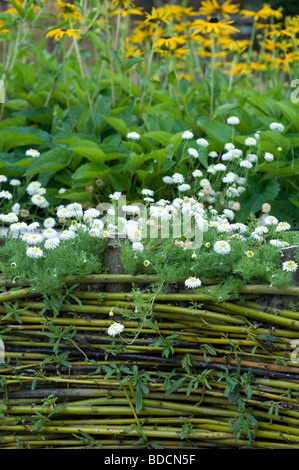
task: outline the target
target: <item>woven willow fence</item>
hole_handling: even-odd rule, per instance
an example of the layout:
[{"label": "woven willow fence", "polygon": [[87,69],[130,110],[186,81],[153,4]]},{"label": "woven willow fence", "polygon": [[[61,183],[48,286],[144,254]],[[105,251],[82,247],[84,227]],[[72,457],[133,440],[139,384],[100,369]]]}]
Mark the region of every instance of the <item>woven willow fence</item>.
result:
[{"label": "woven willow fence", "polygon": [[[240,298],[221,302],[206,294],[185,290],[183,283],[165,286],[157,276],[129,276],[120,272],[116,251],[109,250],[110,262],[108,274],[79,277],[71,276],[65,280],[65,289],[57,306],[33,291],[30,285],[19,285],[3,281],[4,290],[0,295],[0,325],[6,360],[1,366],[0,449],[76,448],[130,449],[139,448],[189,449],[202,448],[249,448],[291,449],[299,447],[299,412],[298,403],[299,369],[296,354],[296,341],[299,331],[299,313],[295,309],[299,296],[299,287],[282,290],[268,286],[245,285],[240,291]],[[112,322],[118,322],[125,326],[121,335],[109,336],[107,331]],[[214,280],[205,280],[202,285],[213,285]]]}]

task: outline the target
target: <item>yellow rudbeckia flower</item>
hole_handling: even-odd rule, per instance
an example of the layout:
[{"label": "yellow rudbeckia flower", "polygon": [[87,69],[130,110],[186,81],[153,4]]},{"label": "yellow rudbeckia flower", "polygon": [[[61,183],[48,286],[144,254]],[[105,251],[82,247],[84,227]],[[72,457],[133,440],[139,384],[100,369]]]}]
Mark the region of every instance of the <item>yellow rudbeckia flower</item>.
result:
[{"label": "yellow rudbeckia flower", "polygon": [[81,37],[77,32],[82,30],[74,29],[68,29],[63,27],[61,28],[55,29],[48,32],[46,36],[47,37],[54,37],[55,39],[60,38],[61,38],[65,35],[67,35],[69,37],[74,37],[78,39],[82,38]]}]

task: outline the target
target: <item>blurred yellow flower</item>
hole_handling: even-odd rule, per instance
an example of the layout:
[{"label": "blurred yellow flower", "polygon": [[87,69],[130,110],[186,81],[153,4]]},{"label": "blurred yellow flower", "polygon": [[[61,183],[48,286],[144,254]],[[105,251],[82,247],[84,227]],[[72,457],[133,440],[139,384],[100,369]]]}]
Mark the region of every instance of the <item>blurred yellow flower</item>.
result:
[{"label": "blurred yellow flower", "polygon": [[112,0],[112,3],[116,6],[121,8],[122,7],[126,8],[135,6],[133,0]]},{"label": "blurred yellow flower", "polygon": [[195,21],[194,21],[193,25],[195,29],[195,31],[191,35],[195,35],[199,33],[208,34],[212,32],[213,32],[217,35],[221,32],[227,30],[239,32],[239,30],[232,26],[231,25],[232,21],[227,22],[221,21],[220,21],[216,18],[212,18],[208,21],[200,19]]},{"label": "blurred yellow flower", "polygon": [[0,34],[9,32],[9,30],[4,28],[3,28],[5,23],[3,22],[5,21],[0,21]]},{"label": "blurred yellow flower", "polygon": [[47,37],[54,37],[55,39],[60,38],[61,38],[65,35],[67,35],[69,37],[74,37],[78,39],[82,38],[81,37],[77,32],[82,30],[74,29],[68,29],[63,27],[61,28],[55,29],[48,32],[46,36]]},{"label": "blurred yellow flower", "polygon": [[[12,14],[19,14],[19,12],[16,6],[23,8],[25,4],[25,0],[14,0],[14,2],[16,5],[17,6],[11,5],[11,7],[6,10],[5,9],[5,13]],[[36,5],[32,4],[34,5],[31,5],[31,9],[33,7],[35,11],[39,11],[40,10],[40,6]],[[45,0],[40,0],[43,5],[45,2]]]},{"label": "blurred yellow flower", "polygon": [[[126,17],[128,14],[131,15],[136,15],[143,16],[144,14],[142,6],[137,8],[124,8],[120,9],[120,12],[122,17]],[[118,11],[114,11],[113,13],[112,11],[112,15],[117,15],[118,13]]]},{"label": "blurred yellow flower", "polygon": [[279,20],[283,17],[283,13],[282,12],[283,8],[281,7],[275,10],[271,8],[272,7],[268,4],[263,4],[263,7],[259,10],[257,12],[244,9],[240,11],[241,15],[245,17],[245,18],[249,18],[252,17],[254,21],[254,23],[258,22],[261,19],[265,19],[265,20],[272,17]]},{"label": "blurred yellow flower", "polygon": [[232,15],[238,13],[240,5],[238,4],[231,4],[231,0],[226,0],[223,4],[219,4],[216,0],[203,0],[202,3],[198,13],[201,15],[210,16],[217,15],[221,15],[225,18],[227,19]]},{"label": "blurred yellow flower", "polygon": [[145,23],[149,22],[150,21],[158,22],[163,22],[167,24],[169,24],[169,13],[164,9],[166,8],[157,8],[153,7],[151,13],[147,13],[146,11],[146,16]]},{"label": "blurred yellow flower", "polygon": [[193,11],[193,7],[184,7],[180,5],[172,5],[168,4],[164,6],[165,12],[170,16],[168,17],[176,21],[179,21],[184,17],[196,15],[197,14]]},{"label": "blurred yellow flower", "polygon": [[166,50],[173,49],[179,44],[184,44],[185,42],[184,38],[177,36],[163,36],[158,39],[155,42],[153,46],[154,48],[158,48]]},{"label": "blurred yellow flower", "polygon": [[60,11],[57,16],[58,16],[58,18],[62,16],[64,20],[68,20],[70,19],[73,21],[83,20],[83,17],[79,9],[79,8],[74,5],[69,3],[65,3],[59,0],[57,0],[55,5],[57,10],[61,10]]}]

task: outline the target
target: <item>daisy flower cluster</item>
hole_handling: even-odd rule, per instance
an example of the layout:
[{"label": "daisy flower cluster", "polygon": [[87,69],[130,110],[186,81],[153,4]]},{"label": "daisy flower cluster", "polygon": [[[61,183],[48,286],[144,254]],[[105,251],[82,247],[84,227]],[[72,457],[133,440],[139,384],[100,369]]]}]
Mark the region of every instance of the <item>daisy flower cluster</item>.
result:
[{"label": "daisy flower cluster", "polygon": [[[272,153],[262,151],[260,131],[244,139],[242,145],[238,139],[239,144],[235,143],[234,133],[235,127],[240,124],[240,119],[236,116],[230,116],[226,121],[233,129],[231,142],[225,143],[221,151],[213,151],[213,143],[204,138],[196,138],[191,131],[184,131],[181,136],[183,147],[182,161],[187,162],[190,170],[187,176],[179,172],[175,172],[162,178],[164,184],[176,189],[180,193],[196,193],[200,201],[206,205],[214,205],[218,208],[225,207],[238,212],[241,208],[242,200],[241,196],[249,186],[248,177],[254,174],[261,164],[274,161],[275,157]],[[281,134],[284,130],[284,124],[272,122],[267,129]]]},{"label": "daisy flower cluster", "polygon": [[[141,272],[162,274],[168,268],[172,273],[176,272],[178,278],[181,274],[187,274],[185,288],[199,288],[201,284],[201,276],[209,277],[209,273],[221,276],[223,269],[228,276],[229,270],[246,275],[246,269],[254,277],[257,264],[261,272],[263,264],[263,275],[268,277],[275,276],[274,272],[270,275],[273,266],[283,272],[295,271],[297,264],[285,264],[279,269],[278,264],[281,249],[290,246],[289,235],[292,226],[286,221],[279,221],[275,216],[271,215],[271,204],[266,204],[259,218],[243,223],[237,221],[235,211],[228,208],[219,211],[210,206],[206,207],[199,198],[184,196],[168,200],[155,198],[154,192],[146,188],[142,192],[145,201],[150,195],[151,203],[147,207],[146,213],[140,211],[136,205],[128,212],[132,217],[125,221],[123,227],[126,239],[123,249],[123,256],[125,268],[132,274],[137,274]],[[192,223],[184,233],[184,224],[187,219]],[[136,263],[134,269],[132,262]],[[199,246],[197,240],[201,240]],[[179,177],[176,173],[175,178]]]}]

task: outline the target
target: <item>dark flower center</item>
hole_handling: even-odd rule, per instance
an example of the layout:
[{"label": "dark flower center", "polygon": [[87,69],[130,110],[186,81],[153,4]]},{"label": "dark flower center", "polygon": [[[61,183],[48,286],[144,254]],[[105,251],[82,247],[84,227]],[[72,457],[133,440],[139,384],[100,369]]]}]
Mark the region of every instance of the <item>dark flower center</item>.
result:
[{"label": "dark flower center", "polygon": [[212,23],[218,23],[219,22],[218,18],[214,17],[210,18],[209,22]]}]

